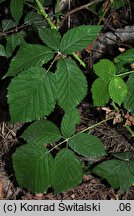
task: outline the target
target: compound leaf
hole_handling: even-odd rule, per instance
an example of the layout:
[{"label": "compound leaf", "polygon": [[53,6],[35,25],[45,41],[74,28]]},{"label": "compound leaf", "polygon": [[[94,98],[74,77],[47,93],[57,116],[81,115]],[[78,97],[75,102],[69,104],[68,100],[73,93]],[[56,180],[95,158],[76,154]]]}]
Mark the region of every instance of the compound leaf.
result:
[{"label": "compound leaf", "polygon": [[70,108],[76,107],[86,95],[87,93],[87,82],[85,77],[82,72],[73,60],[69,59],[62,59],[58,62],[56,74],[57,78],[58,96],[58,103],[65,111],[70,110]]},{"label": "compound leaf", "polygon": [[88,26],[82,25],[81,26],[73,28],[72,29],[67,31],[64,35],[61,41],[60,46],[61,51],[65,54],[71,54],[71,53],[76,51],[80,51],[85,48],[91,43],[93,42],[93,41],[97,36],[97,35],[100,31],[102,27],[100,26],[94,26],[86,25]]},{"label": "compound leaf", "polygon": [[66,138],[68,138],[72,136],[75,132],[76,123],[77,124],[81,123],[80,122],[80,114],[77,109],[71,109],[71,110],[66,112],[63,117],[61,124],[61,129],[62,135]]},{"label": "compound leaf", "polygon": [[42,68],[37,66],[38,67],[33,67],[19,74],[17,77],[13,78],[8,88],[8,100],[11,117],[11,121],[14,122],[26,122],[36,120],[38,120],[43,117],[50,114],[53,110],[55,106],[56,101],[57,93],[55,74],[51,73],[52,72],[47,73],[45,69]]},{"label": "compound leaf", "polygon": [[46,29],[41,28],[38,30],[39,34],[39,35],[43,42],[49,47],[57,51],[59,51],[60,47],[60,43],[61,37],[60,33],[56,30],[55,29],[51,29],[45,28]]},{"label": "compound leaf", "polygon": [[126,97],[128,90],[126,83],[124,82],[122,78],[119,77],[115,77],[110,81],[109,86],[109,94],[113,101],[120,105],[121,105],[121,104],[124,100]]},{"label": "compound leaf", "polygon": [[131,162],[126,161],[116,160],[111,160],[109,161],[105,161],[98,165],[93,169],[93,172],[99,176],[106,179],[113,188],[115,189],[119,188],[124,191],[127,191],[132,184],[133,184],[134,180],[134,176],[131,171],[131,167],[133,166],[129,166],[133,163],[134,165],[134,161],[129,161]]},{"label": "compound leaf", "polygon": [[5,76],[5,77],[10,76],[14,76],[20,72],[24,69],[26,69],[33,66],[41,66],[46,63],[52,58],[53,58],[54,53],[47,47],[40,45],[31,44],[28,44],[21,46],[16,55],[11,61],[8,72],[7,73]]},{"label": "compound leaf", "polygon": [[59,193],[76,186],[80,183],[82,182],[82,178],[83,174],[82,170],[82,166],[81,162],[80,162],[72,151],[67,149],[62,149],[56,156],[55,160],[54,161],[54,178],[53,185],[55,193]]},{"label": "compound leaf", "polygon": [[17,23],[18,23],[23,13],[23,8],[24,0],[18,0],[20,1],[16,0],[11,0],[10,7],[12,16],[16,22]]},{"label": "compound leaf", "polygon": [[106,154],[103,144],[100,139],[92,135],[84,133],[80,133],[80,134],[75,135],[69,139],[69,143],[68,141],[70,148],[71,148],[76,152],[81,155],[84,156],[92,158],[95,158],[100,157],[106,155]]},{"label": "compound leaf", "polygon": [[35,193],[40,193],[47,192],[47,189],[52,185],[53,175],[53,166],[54,162],[52,157],[51,155],[45,147],[41,146],[34,145],[30,143],[28,143],[18,148],[12,157],[13,162],[13,166],[15,171],[16,178],[20,187],[22,188],[26,188],[30,190]]},{"label": "compound leaf", "polygon": [[23,138],[28,142],[32,142],[34,145],[34,143],[38,145],[43,145],[58,141],[61,139],[61,135],[59,130],[57,126],[53,123],[50,121],[43,119],[44,120],[40,120],[33,123],[27,128],[21,136]]},{"label": "compound leaf", "polygon": [[109,80],[114,76],[116,72],[116,68],[114,64],[114,63],[109,60],[105,59],[101,60],[97,63],[95,64],[94,64],[93,68],[94,68],[96,75],[103,79],[107,81],[108,80]]},{"label": "compound leaf", "polygon": [[129,77],[127,83],[126,82],[128,89],[128,93],[126,99],[125,97],[124,106],[133,116],[134,114],[134,74],[133,74],[129,75]]},{"label": "compound leaf", "polygon": [[108,89],[109,85],[109,81],[108,83],[107,80],[104,80],[100,78],[97,78],[92,85],[92,88],[91,88],[93,100],[94,106],[105,106],[108,102],[110,98]]}]

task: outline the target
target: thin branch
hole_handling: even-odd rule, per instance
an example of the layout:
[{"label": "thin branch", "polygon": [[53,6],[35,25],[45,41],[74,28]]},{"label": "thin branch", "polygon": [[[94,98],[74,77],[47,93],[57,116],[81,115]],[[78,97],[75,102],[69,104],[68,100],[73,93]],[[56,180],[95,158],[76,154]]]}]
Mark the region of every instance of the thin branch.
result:
[{"label": "thin branch", "polygon": [[18,32],[18,31],[23,29],[29,26],[30,25],[24,24],[23,25],[16,27],[15,28],[10,30],[6,32],[1,31],[0,34],[0,36],[5,36],[11,33],[15,33]]},{"label": "thin branch", "polygon": [[84,9],[88,9],[88,7],[92,5],[100,2],[104,0],[95,0],[89,3],[76,8],[66,13],[63,19],[62,19],[60,24],[59,27],[60,29],[62,27],[66,19],[71,15],[72,15],[72,14]]}]

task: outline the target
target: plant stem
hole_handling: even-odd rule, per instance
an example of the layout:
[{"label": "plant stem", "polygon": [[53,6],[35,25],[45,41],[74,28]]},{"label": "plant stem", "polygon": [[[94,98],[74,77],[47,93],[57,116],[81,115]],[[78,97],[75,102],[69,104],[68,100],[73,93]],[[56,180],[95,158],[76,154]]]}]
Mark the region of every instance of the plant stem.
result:
[{"label": "plant stem", "polygon": [[45,11],[39,0],[35,0],[36,4],[37,3],[39,10],[40,14],[43,15],[46,20],[52,29],[57,29],[57,28],[49,18],[47,13]]},{"label": "plant stem", "polygon": [[79,63],[85,68],[86,68],[86,64],[81,60],[77,54],[73,52],[72,54],[76,60],[78,60]]},{"label": "plant stem", "polygon": [[[108,118],[100,122],[88,127],[89,128],[87,128],[83,130],[78,133],[77,134],[83,133],[89,130],[93,129],[93,128],[98,126],[114,118],[115,117],[112,117]],[[49,153],[59,146],[66,142],[68,142],[68,141],[70,138],[66,138],[68,139],[65,139],[54,147],[50,150],[48,151]],[[76,135],[75,133],[71,138],[73,138],[72,137]]]},{"label": "plant stem", "polygon": [[57,59],[57,56],[60,54],[57,54],[54,59],[51,63],[49,67],[46,72],[47,73],[48,73],[53,65]]},{"label": "plant stem", "polygon": [[78,134],[83,133],[94,128],[95,127],[99,126],[104,123],[114,118],[115,117],[112,117],[108,118],[104,120],[93,125],[88,127],[88,128],[85,129],[79,132]]},{"label": "plant stem", "polygon": [[114,102],[113,100],[112,103],[111,103],[115,111],[118,112],[119,110],[119,109]]},{"label": "plant stem", "polygon": [[116,75],[116,76],[120,76],[118,77],[126,75],[133,73],[134,73],[134,70],[133,70],[131,71],[130,71]]},{"label": "plant stem", "polygon": [[124,126],[130,133],[133,138],[134,136],[134,131],[131,131],[133,130],[129,127],[131,126],[125,125]]},{"label": "plant stem", "polygon": [[[48,152],[50,153],[51,152],[59,146],[68,141],[69,137],[68,139],[66,139],[61,142],[54,147],[50,150]],[[46,152],[46,154],[47,154],[47,153]]]}]

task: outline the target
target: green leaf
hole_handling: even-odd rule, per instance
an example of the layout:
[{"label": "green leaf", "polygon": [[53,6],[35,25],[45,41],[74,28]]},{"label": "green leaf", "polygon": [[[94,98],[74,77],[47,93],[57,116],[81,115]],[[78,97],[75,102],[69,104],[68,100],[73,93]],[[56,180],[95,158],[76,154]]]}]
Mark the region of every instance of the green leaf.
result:
[{"label": "green leaf", "polygon": [[80,183],[82,182],[82,178],[83,174],[82,169],[82,165],[80,161],[78,160],[73,152],[67,149],[62,149],[56,156],[55,160],[54,161],[54,178],[53,185],[55,193],[59,193],[76,186]]},{"label": "green leaf", "polygon": [[87,93],[87,82],[85,77],[82,72],[73,60],[69,59],[62,59],[58,62],[56,74],[57,78],[58,97],[58,103],[65,111],[70,110],[70,108],[76,107],[86,95]]},{"label": "green leaf", "polygon": [[109,81],[108,83],[107,80],[104,80],[100,78],[97,78],[92,85],[92,88],[91,88],[93,100],[94,106],[105,106],[108,102],[110,98],[108,89],[109,85]]},{"label": "green leaf", "polygon": [[103,79],[107,81],[108,80],[109,80],[114,76],[116,72],[116,68],[114,64],[114,63],[109,60],[105,59],[101,60],[98,62],[99,63],[94,64],[93,68],[95,71],[96,75]]},{"label": "green leaf", "polygon": [[111,8],[114,9],[119,9],[121,7],[125,6],[126,3],[128,3],[124,0],[120,0],[116,1],[118,0],[113,0],[111,3]]},{"label": "green leaf", "polygon": [[6,57],[5,49],[3,45],[0,44],[0,56]]},{"label": "green leaf", "polygon": [[[131,168],[134,168],[134,162],[134,161],[126,162],[125,163],[123,160],[122,165],[120,172],[118,173],[118,177],[120,184],[120,186],[121,190],[126,191],[128,191],[129,187],[132,186],[133,182],[134,184],[134,169],[131,170]],[[130,165],[132,165],[133,163],[133,166]]]},{"label": "green leaf", "polygon": [[[134,160],[132,160],[130,160],[128,164],[129,168],[130,171],[133,176],[134,176]],[[133,158],[134,159],[134,156]],[[131,159],[132,159],[132,158],[131,158]]]},{"label": "green leaf", "polygon": [[39,34],[39,35],[42,41],[49,47],[57,51],[59,51],[60,47],[61,36],[59,32],[57,30],[53,29],[47,29],[49,28],[44,29],[42,28],[41,30],[41,28],[38,30]]},{"label": "green leaf", "polygon": [[21,31],[23,32],[21,32],[14,34],[9,35],[6,39],[7,39],[6,48],[6,53],[7,57],[11,57],[11,56],[15,50],[17,46],[24,45],[26,43],[24,39],[25,35],[25,32]]},{"label": "green leaf", "polygon": [[[128,66],[127,68],[128,64],[123,61],[120,61],[120,62],[116,64],[116,74],[124,74],[122,73],[128,72]],[[124,76],[126,76],[125,74]],[[122,77],[123,79],[123,76]]]},{"label": "green leaf", "polygon": [[129,151],[127,152],[115,153],[111,154],[113,155],[117,158],[122,160],[126,160],[126,161],[130,160],[134,158],[134,151]]},{"label": "green leaf", "polygon": [[124,82],[122,78],[119,77],[115,77],[110,81],[109,86],[109,94],[113,101],[120,105],[121,105],[121,104],[124,100],[126,97],[128,90],[126,83]]},{"label": "green leaf", "polygon": [[126,63],[131,63],[132,60],[133,62],[134,56],[134,48],[130,48],[132,49],[129,49],[124,52],[116,57],[114,60],[115,63],[119,63],[121,61],[128,62]]},{"label": "green leaf", "polygon": [[50,121],[43,119],[44,120],[40,120],[33,123],[27,128],[21,136],[23,138],[28,142],[32,142],[33,144],[42,145],[43,145],[58,141],[61,139],[61,135],[59,130],[57,126],[53,123]]},{"label": "green leaf", "polygon": [[36,120],[38,120],[43,117],[50,114],[54,109],[56,101],[57,96],[57,92],[55,74],[51,73],[52,72],[47,73],[46,70],[40,67],[33,67],[21,73],[17,76],[18,77],[13,78],[8,88],[8,100],[11,118],[12,123],[13,122],[26,122]]},{"label": "green leaf", "polygon": [[69,139],[68,143],[70,147],[71,148],[76,152],[81,155],[86,157],[95,158],[96,158],[106,155],[106,154],[103,144],[100,139],[92,135],[84,133],[80,133],[80,134],[75,135]]},{"label": "green leaf", "polygon": [[13,20],[9,19],[6,19],[2,20],[2,29],[3,31],[7,31],[17,26],[16,25],[16,24]]},{"label": "green leaf", "polygon": [[[93,172],[99,176],[106,179],[113,188],[115,189],[119,188],[124,191],[127,191],[129,188],[134,182],[134,176],[131,172],[130,167],[130,163],[125,161],[117,160],[112,160],[108,161],[105,161],[98,165],[93,169]],[[132,161],[131,162],[132,164]],[[133,162],[134,164],[134,161]]]},{"label": "green leaf", "polygon": [[117,56],[114,60],[115,64],[116,62],[117,74],[123,73],[129,70],[128,65],[131,65],[129,64],[133,63],[134,57],[134,48],[130,48],[132,49],[127,50],[121,54]]},{"label": "green leaf", "polygon": [[127,84],[128,89],[128,93],[126,98],[124,102],[124,106],[133,116],[134,114],[134,74],[130,74],[128,80],[126,84]]},{"label": "green leaf", "polygon": [[10,7],[12,16],[16,22],[17,23],[19,23],[19,21],[23,13],[23,8],[24,0],[18,0],[20,1],[16,0],[11,0]]},{"label": "green leaf", "polygon": [[62,120],[61,125],[61,130],[62,134],[65,138],[69,138],[70,137],[74,134],[76,129],[75,130],[76,124],[79,124],[80,122],[80,112],[79,114],[78,110],[74,109],[71,109],[71,110],[65,113]]},{"label": "green leaf", "polygon": [[47,26],[47,24],[46,20],[43,18],[44,17],[39,14],[33,11],[31,11],[28,13],[27,14],[24,20],[25,20],[25,24],[32,25],[34,25],[32,26],[36,28],[43,27]]},{"label": "green leaf", "polygon": [[31,44],[27,44],[22,46],[21,46],[16,55],[11,61],[8,72],[7,73],[5,76],[5,77],[10,76],[14,76],[20,72],[25,69],[27,69],[33,66],[41,66],[46,63],[52,58],[53,58],[54,53],[48,48],[44,46],[40,45]]},{"label": "green leaf", "polygon": [[105,161],[100,164],[96,166],[95,167],[93,170],[94,173],[99,176],[106,179],[111,186],[115,189],[119,188],[120,186],[119,182],[118,175],[117,175],[119,167],[120,167],[120,162],[122,161],[116,160],[111,160],[109,161]]},{"label": "green leaf", "polygon": [[26,188],[30,190],[35,193],[40,193],[47,192],[47,189],[52,185],[53,175],[53,168],[54,162],[52,157],[48,150],[42,146],[34,146],[30,143],[28,143],[18,148],[12,157],[14,170],[15,170],[15,175],[19,185],[22,188]]},{"label": "green leaf", "polygon": [[65,54],[71,54],[71,53],[76,51],[80,51],[85,48],[91,43],[92,43],[94,39],[95,39],[102,28],[102,26],[94,26],[86,25],[88,26],[82,25],[81,26],[73,28],[72,29],[67,31],[64,35],[61,41],[60,47],[61,51]]}]

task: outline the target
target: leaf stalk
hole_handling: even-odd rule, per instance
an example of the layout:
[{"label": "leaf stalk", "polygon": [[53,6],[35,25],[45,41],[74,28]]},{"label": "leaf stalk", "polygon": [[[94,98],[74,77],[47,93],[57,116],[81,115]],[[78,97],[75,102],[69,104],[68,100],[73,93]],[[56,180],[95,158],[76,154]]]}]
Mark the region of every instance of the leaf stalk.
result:
[{"label": "leaf stalk", "polygon": [[53,23],[48,16],[48,15],[45,11],[42,5],[39,0],[35,0],[36,3],[39,9],[39,13],[44,16],[44,17],[52,29],[57,29],[57,28]]},{"label": "leaf stalk", "polygon": [[[77,134],[83,133],[94,128],[95,127],[99,126],[104,123],[108,121],[113,119],[115,117],[112,117],[108,118],[100,122],[88,127],[89,128],[86,128],[78,133]],[[63,141],[59,143],[54,147],[52,149],[48,151],[49,153],[53,151],[55,149],[61,145],[66,142],[68,142],[69,139],[76,135],[75,133],[73,136],[63,140]]]},{"label": "leaf stalk", "polygon": [[127,75],[133,73],[134,73],[134,70],[126,72],[119,74],[115,75],[119,77],[122,76]]}]

